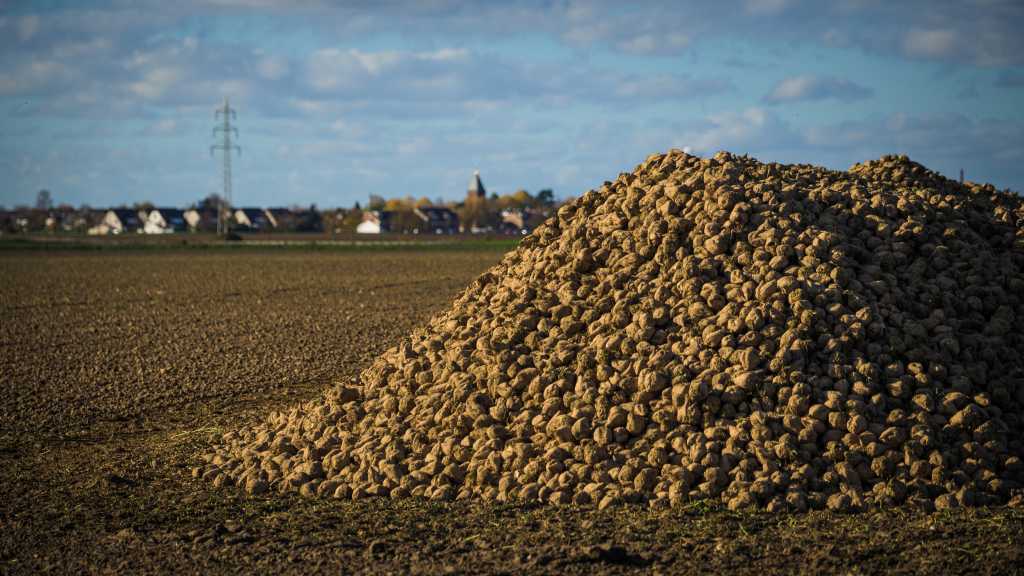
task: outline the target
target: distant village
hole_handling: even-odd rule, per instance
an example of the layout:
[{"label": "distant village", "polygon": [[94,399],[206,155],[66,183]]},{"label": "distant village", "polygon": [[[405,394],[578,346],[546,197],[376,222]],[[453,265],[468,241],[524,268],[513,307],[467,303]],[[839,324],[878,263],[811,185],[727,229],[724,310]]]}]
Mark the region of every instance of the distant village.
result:
[{"label": "distant village", "polygon": [[533,194],[521,189],[509,195],[487,194],[479,172],[475,172],[469,182],[464,200],[457,202],[433,202],[426,198],[391,198],[371,195],[365,207],[358,203],[348,208],[319,209],[314,205],[307,207],[229,207],[215,194],[187,208],[159,207],[146,203],[110,208],[75,207],[65,204],[54,205],[47,190],[40,191],[35,206],[0,210],[0,234],[37,233],[58,233],[100,235],[217,232],[225,229],[236,232],[350,233],[369,234],[526,234],[546,219],[557,206],[550,188]]}]

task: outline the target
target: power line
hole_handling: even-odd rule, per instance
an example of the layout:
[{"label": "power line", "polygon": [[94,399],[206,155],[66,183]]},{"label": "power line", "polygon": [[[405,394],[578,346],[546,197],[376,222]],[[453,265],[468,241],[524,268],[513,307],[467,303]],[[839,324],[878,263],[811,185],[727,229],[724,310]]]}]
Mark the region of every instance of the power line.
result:
[{"label": "power line", "polygon": [[231,108],[227,97],[225,97],[223,107],[215,109],[215,120],[221,119],[222,123],[213,128],[214,138],[220,131],[222,139],[221,143],[210,146],[210,153],[212,157],[216,150],[221,150],[223,157],[223,191],[217,217],[217,234],[228,234],[228,227],[229,219],[225,218],[225,203],[230,209],[232,193],[231,152],[236,151],[241,155],[241,148],[237,145],[233,144],[231,138],[232,132],[238,138],[238,130],[231,125],[231,120],[236,119],[235,109]]}]

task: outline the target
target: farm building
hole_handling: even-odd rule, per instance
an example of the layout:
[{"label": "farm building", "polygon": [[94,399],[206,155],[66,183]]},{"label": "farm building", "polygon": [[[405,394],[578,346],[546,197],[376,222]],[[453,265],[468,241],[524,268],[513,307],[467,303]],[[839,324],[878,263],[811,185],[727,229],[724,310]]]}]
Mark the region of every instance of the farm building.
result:
[{"label": "farm building", "polygon": [[454,234],[459,232],[459,223],[458,216],[451,210],[445,207],[427,206],[414,208],[414,213],[423,223],[421,231],[425,233],[446,234]]},{"label": "farm building", "polygon": [[183,210],[172,208],[154,208],[149,213],[144,223],[143,228],[144,233],[149,234],[162,234],[186,231],[188,226]]}]

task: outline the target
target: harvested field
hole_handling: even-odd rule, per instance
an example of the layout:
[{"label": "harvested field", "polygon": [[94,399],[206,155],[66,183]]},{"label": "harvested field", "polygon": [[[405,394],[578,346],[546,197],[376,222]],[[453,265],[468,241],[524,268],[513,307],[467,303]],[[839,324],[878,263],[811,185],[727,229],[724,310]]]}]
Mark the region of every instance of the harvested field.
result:
[{"label": "harvested field", "polygon": [[[13,432],[34,432],[57,437],[109,429],[143,430],[173,422],[183,424],[238,406],[301,393],[354,370],[446,302],[487,264],[498,258],[496,252],[410,255],[406,252],[330,254],[247,251],[243,253],[130,253],[111,257],[77,254],[47,256],[12,255],[3,259],[4,355],[20,361],[8,362],[0,381],[8,393],[0,407],[0,429]],[[442,257],[444,266],[430,265]]]},{"label": "harvested field", "polygon": [[356,502],[302,498],[295,494],[252,497],[190,478],[188,467],[226,431],[255,422],[268,412],[316,398],[328,383],[360,373],[378,355],[449,304],[461,289],[500,258],[500,251],[450,249],[425,251],[188,251],[76,253],[8,252],[0,255],[0,493],[0,572],[265,572],[304,573],[473,572],[620,573],[630,571],[828,572],[1011,573],[1024,561],[1024,511],[987,507],[930,514],[902,509],[851,516],[824,511],[797,516],[759,512],[733,512],[700,503],[654,512],[636,507],[542,507],[472,501],[447,503],[372,498]]}]

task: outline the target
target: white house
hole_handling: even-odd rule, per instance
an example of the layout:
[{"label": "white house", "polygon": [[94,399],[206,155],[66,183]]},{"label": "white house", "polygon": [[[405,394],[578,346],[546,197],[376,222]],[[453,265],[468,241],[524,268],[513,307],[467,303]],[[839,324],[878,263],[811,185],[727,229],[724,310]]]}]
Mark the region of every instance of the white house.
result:
[{"label": "white house", "polygon": [[187,223],[183,211],[179,209],[169,208],[155,208],[149,212],[142,229],[145,234],[164,234],[185,231],[187,228]]},{"label": "white house", "polygon": [[268,215],[266,210],[258,208],[240,208],[234,211],[235,222],[241,227],[253,231],[273,229],[274,224],[273,220]]},{"label": "white house", "polygon": [[120,208],[107,210],[100,224],[94,227],[89,229],[88,233],[94,235],[117,234],[133,232],[137,233],[141,233],[146,217],[146,212]]},{"label": "white house", "polygon": [[362,220],[356,227],[356,232],[362,234],[379,234],[383,232],[381,213],[377,211],[367,211],[363,213]]},{"label": "white house", "polygon": [[380,234],[386,232],[391,232],[391,215],[394,213],[386,210],[368,210],[362,214],[362,221],[358,223],[355,228],[356,234]]},{"label": "white house", "polygon": [[456,234],[459,230],[459,222],[458,217],[453,211],[446,207],[430,206],[415,207],[413,213],[423,222],[423,229],[426,233],[445,234]]},{"label": "white house", "polygon": [[202,215],[196,208],[192,208],[184,211],[183,216],[190,229],[194,230],[198,229],[202,221]]}]

